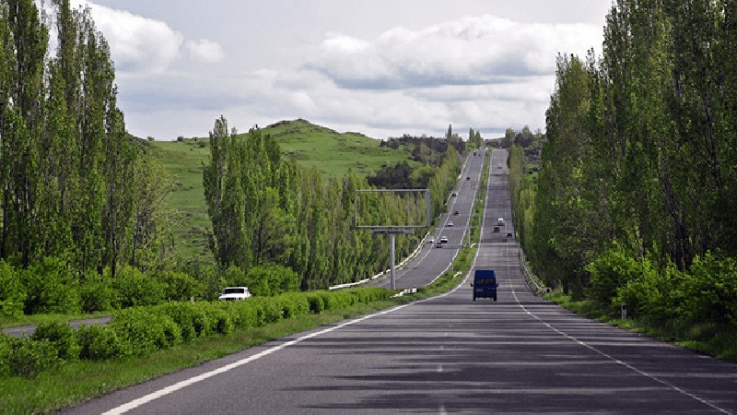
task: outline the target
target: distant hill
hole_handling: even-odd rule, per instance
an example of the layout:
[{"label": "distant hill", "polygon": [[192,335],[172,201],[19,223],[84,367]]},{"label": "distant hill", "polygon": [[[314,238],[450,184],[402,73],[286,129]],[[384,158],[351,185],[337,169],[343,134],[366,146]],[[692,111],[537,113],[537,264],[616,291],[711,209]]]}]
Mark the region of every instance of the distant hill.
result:
[{"label": "distant hill", "polygon": [[[402,161],[407,161],[413,164],[411,150],[406,147],[392,148],[380,146],[381,141],[361,134],[352,132],[340,133],[328,128],[316,125],[302,119],[283,121],[262,128],[262,134],[270,134],[278,140],[284,156],[294,159],[300,164],[306,166],[315,166],[321,170],[325,178],[334,177],[341,178],[351,169],[357,174],[365,176],[379,170],[383,165],[392,165]],[[176,224],[172,230],[176,247],[180,254],[185,258],[210,257],[206,236],[210,226],[204,195],[201,165],[209,160],[209,138],[183,138],[172,142],[154,141],[146,142],[152,153],[160,161],[172,178],[175,186],[166,201],[167,207],[176,215]]]}]

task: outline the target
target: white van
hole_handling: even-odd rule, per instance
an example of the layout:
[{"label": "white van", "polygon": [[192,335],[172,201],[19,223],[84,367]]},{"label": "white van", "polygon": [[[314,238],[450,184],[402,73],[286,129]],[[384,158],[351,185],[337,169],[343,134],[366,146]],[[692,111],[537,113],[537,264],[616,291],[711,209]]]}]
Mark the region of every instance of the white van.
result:
[{"label": "white van", "polygon": [[504,218],[500,217],[501,218],[498,218],[497,222],[497,226],[504,226],[505,224]]}]

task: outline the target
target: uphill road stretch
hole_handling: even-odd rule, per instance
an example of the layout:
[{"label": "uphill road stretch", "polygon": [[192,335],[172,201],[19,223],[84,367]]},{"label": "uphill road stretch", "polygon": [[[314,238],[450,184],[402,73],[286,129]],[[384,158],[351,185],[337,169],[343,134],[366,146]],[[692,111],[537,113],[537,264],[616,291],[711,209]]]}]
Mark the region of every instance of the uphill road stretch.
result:
[{"label": "uphill road stretch", "polygon": [[[486,217],[475,267],[495,269],[500,283],[497,303],[484,298],[473,302],[468,280],[450,293],[288,337],[116,392],[66,411],[73,414],[195,414],[402,413],[660,413],[723,414],[737,412],[737,366],[581,317],[534,296],[526,286],[519,265],[517,244],[502,232],[492,232],[497,217],[510,217],[506,169],[492,165],[485,210]],[[495,159],[506,160],[504,152],[495,150]]]}]

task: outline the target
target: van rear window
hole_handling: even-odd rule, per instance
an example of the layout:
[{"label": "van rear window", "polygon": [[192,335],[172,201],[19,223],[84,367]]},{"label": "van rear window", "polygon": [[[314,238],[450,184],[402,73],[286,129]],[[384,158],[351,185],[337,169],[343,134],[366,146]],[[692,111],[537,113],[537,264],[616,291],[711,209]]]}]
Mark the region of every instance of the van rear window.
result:
[{"label": "van rear window", "polygon": [[495,279],[487,278],[481,278],[479,279],[478,279],[474,282],[478,285],[492,285],[496,283],[496,281]]}]

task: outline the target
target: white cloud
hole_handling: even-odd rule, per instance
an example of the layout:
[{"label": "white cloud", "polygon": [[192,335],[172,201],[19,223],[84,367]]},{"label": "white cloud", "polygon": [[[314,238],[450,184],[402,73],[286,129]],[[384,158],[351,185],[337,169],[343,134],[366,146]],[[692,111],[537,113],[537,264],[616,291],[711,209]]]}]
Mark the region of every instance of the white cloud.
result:
[{"label": "white cloud", "polygon": [[197,61],[209,63],[216,63],[222,61],[224,57],[224,54],[221,45],[213,41],[205,39],[201,39],[196,41],[187,41],[185,45],[193,59]]},{"label": "white cloud", "polygon": [[582,54],[589,48],[601,44],[601,29],[588,25],[522,24],[486,15],[479,17],[466,17],[414,31],[399,27],[385,32],[373,40],[368,41],[330,33],[322,43],[317,58],[306,66],[322,73],[344,88],[359,89],[382,89],[453,85],[477,85],[504,82],[510,77],[536,76],[553,72],[555,68],[555,59],[558,52],[570,52]]},{"label": "white cloud", "polygon": [[172,29],[164,22],[135,15],[127,11],[114,9],[83,0],[77,2],[89,7],[97,28],[103,33],[106,39],[111,46],[111,54],[116,66],[117,71],[127,72],[160,73],[168,69],[172,63],[180,57],[180,49],[184,38],[182,34]]}]

